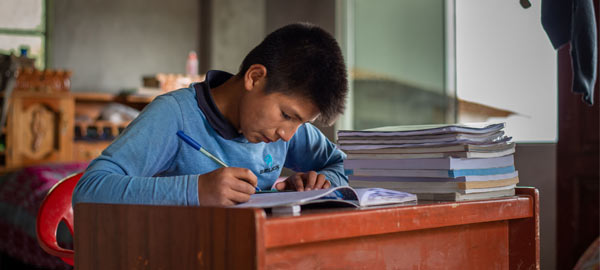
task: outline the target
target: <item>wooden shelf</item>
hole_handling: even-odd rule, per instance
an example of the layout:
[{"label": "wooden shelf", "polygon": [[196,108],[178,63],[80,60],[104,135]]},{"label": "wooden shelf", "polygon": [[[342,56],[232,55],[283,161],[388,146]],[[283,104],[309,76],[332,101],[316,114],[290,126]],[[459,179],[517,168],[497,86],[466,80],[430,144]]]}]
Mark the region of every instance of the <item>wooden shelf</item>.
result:
[{"label": "wooden shelf", "polygon": [[113,101],[117,102],[122,101],[120,102],[137,103],[150,103],[156,96],[129,95],[118,95],[107,93],[80,92],[73,92],[72,94],[76,102],[113,102]]},{"label": "wooden shelf", "polygon": [[109,121],[103,120],[96,120],[92,122],[81,122],[75,121],[75,127],[79,129],[80,135],[84,137],[87,136],[88,128],[95,128],[98,135],[102,136],[105,132],[105,128],[110,128],[110,136],[116,137],[120,133],[119,130],[126,128],[130,121],[125,122],[117,124]]},{"label": "wooden shelf", "polygon": [[[17,97],[26,98],[37,98],[42,99],[46,98],[67,97],[71,95],[71,93],[69,92],[52,92],[36,91],[32,91],[16,90],[11,93],[11,98]],[[4,92],[2,92],[2,96],[0,97],[4,97]]]}]

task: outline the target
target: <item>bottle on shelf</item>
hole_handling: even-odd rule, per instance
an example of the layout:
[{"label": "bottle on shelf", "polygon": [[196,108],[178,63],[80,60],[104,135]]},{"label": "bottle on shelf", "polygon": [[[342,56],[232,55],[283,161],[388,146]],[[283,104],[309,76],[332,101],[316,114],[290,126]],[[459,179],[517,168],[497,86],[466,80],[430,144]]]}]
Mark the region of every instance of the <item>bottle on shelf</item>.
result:
[{"label": "bottle on shelf", "polygon": [[188,58],[186,62],[186,75],[190,77],[194,77],[198,75],[198,60],[197,55],[195,51],[190,51],[188,55]]}]

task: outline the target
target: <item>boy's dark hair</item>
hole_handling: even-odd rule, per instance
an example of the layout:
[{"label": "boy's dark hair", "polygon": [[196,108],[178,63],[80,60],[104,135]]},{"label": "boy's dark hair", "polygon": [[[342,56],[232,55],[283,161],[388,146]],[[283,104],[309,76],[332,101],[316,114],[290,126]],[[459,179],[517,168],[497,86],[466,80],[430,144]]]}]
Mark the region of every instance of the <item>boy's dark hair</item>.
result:
[{"label": "boy's dark hair", "polygon": [[254,64],[263,64],[267,70],[267,76],[266,93],[279,92],[292,95],[298,95],[312,100],[320,112],[319,122],[330,125],[344,111],[347,92],[347,76],[345,63],[339,45],[331,35],[319,27],[308,23],[298,23],[285,26],[271,33],[244,58],[238,74],[243,76],[250,66]]}]

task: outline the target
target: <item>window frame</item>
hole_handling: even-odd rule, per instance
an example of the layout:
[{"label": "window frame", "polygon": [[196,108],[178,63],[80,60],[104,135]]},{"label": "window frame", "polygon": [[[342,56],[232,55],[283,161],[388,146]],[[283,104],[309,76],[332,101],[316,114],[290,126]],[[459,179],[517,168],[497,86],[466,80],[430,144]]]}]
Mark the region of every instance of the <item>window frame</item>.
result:
[{"label": "window frame", "polygon": [[[40,24],[34,29],[24,29],[18,28],[4,27],[0,26],[0,35],[8,35],[24,37],[37,37],[41,38],[41,43],[40,56],[43,56],[36,63],[36,68],[41,69],[45,69],[48,65],[48,52],[49,48],[48,39],[48,14],[47,9],[50,0],[40,0],[41,8],[41,17]],[[0,53],[4,53],[8,54],[13,50],[8,50],[0,49]],[[18,50],[15,54],[19,54]]]}]

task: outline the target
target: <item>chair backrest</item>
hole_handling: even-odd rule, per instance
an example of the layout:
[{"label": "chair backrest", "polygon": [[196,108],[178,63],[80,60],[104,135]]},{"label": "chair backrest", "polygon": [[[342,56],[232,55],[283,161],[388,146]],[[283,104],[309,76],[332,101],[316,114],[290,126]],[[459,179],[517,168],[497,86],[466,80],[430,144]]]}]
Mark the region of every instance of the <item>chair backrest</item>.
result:
[{"label": "chair backrest", "polygon": [[83,173],[77,173],[63,179],[54,185],[47,194],[40,207],[37,215],[36,226],[37,239],[40,246],[49,254],[59,257],[68,264],[74,265],[74,250],[66,249],[59,246],[56,237],[57,230],[61,221],[65,222],[72,235],[74,231],[73,222],[73,210],[71,200],[73,191],[76,185]]}]

